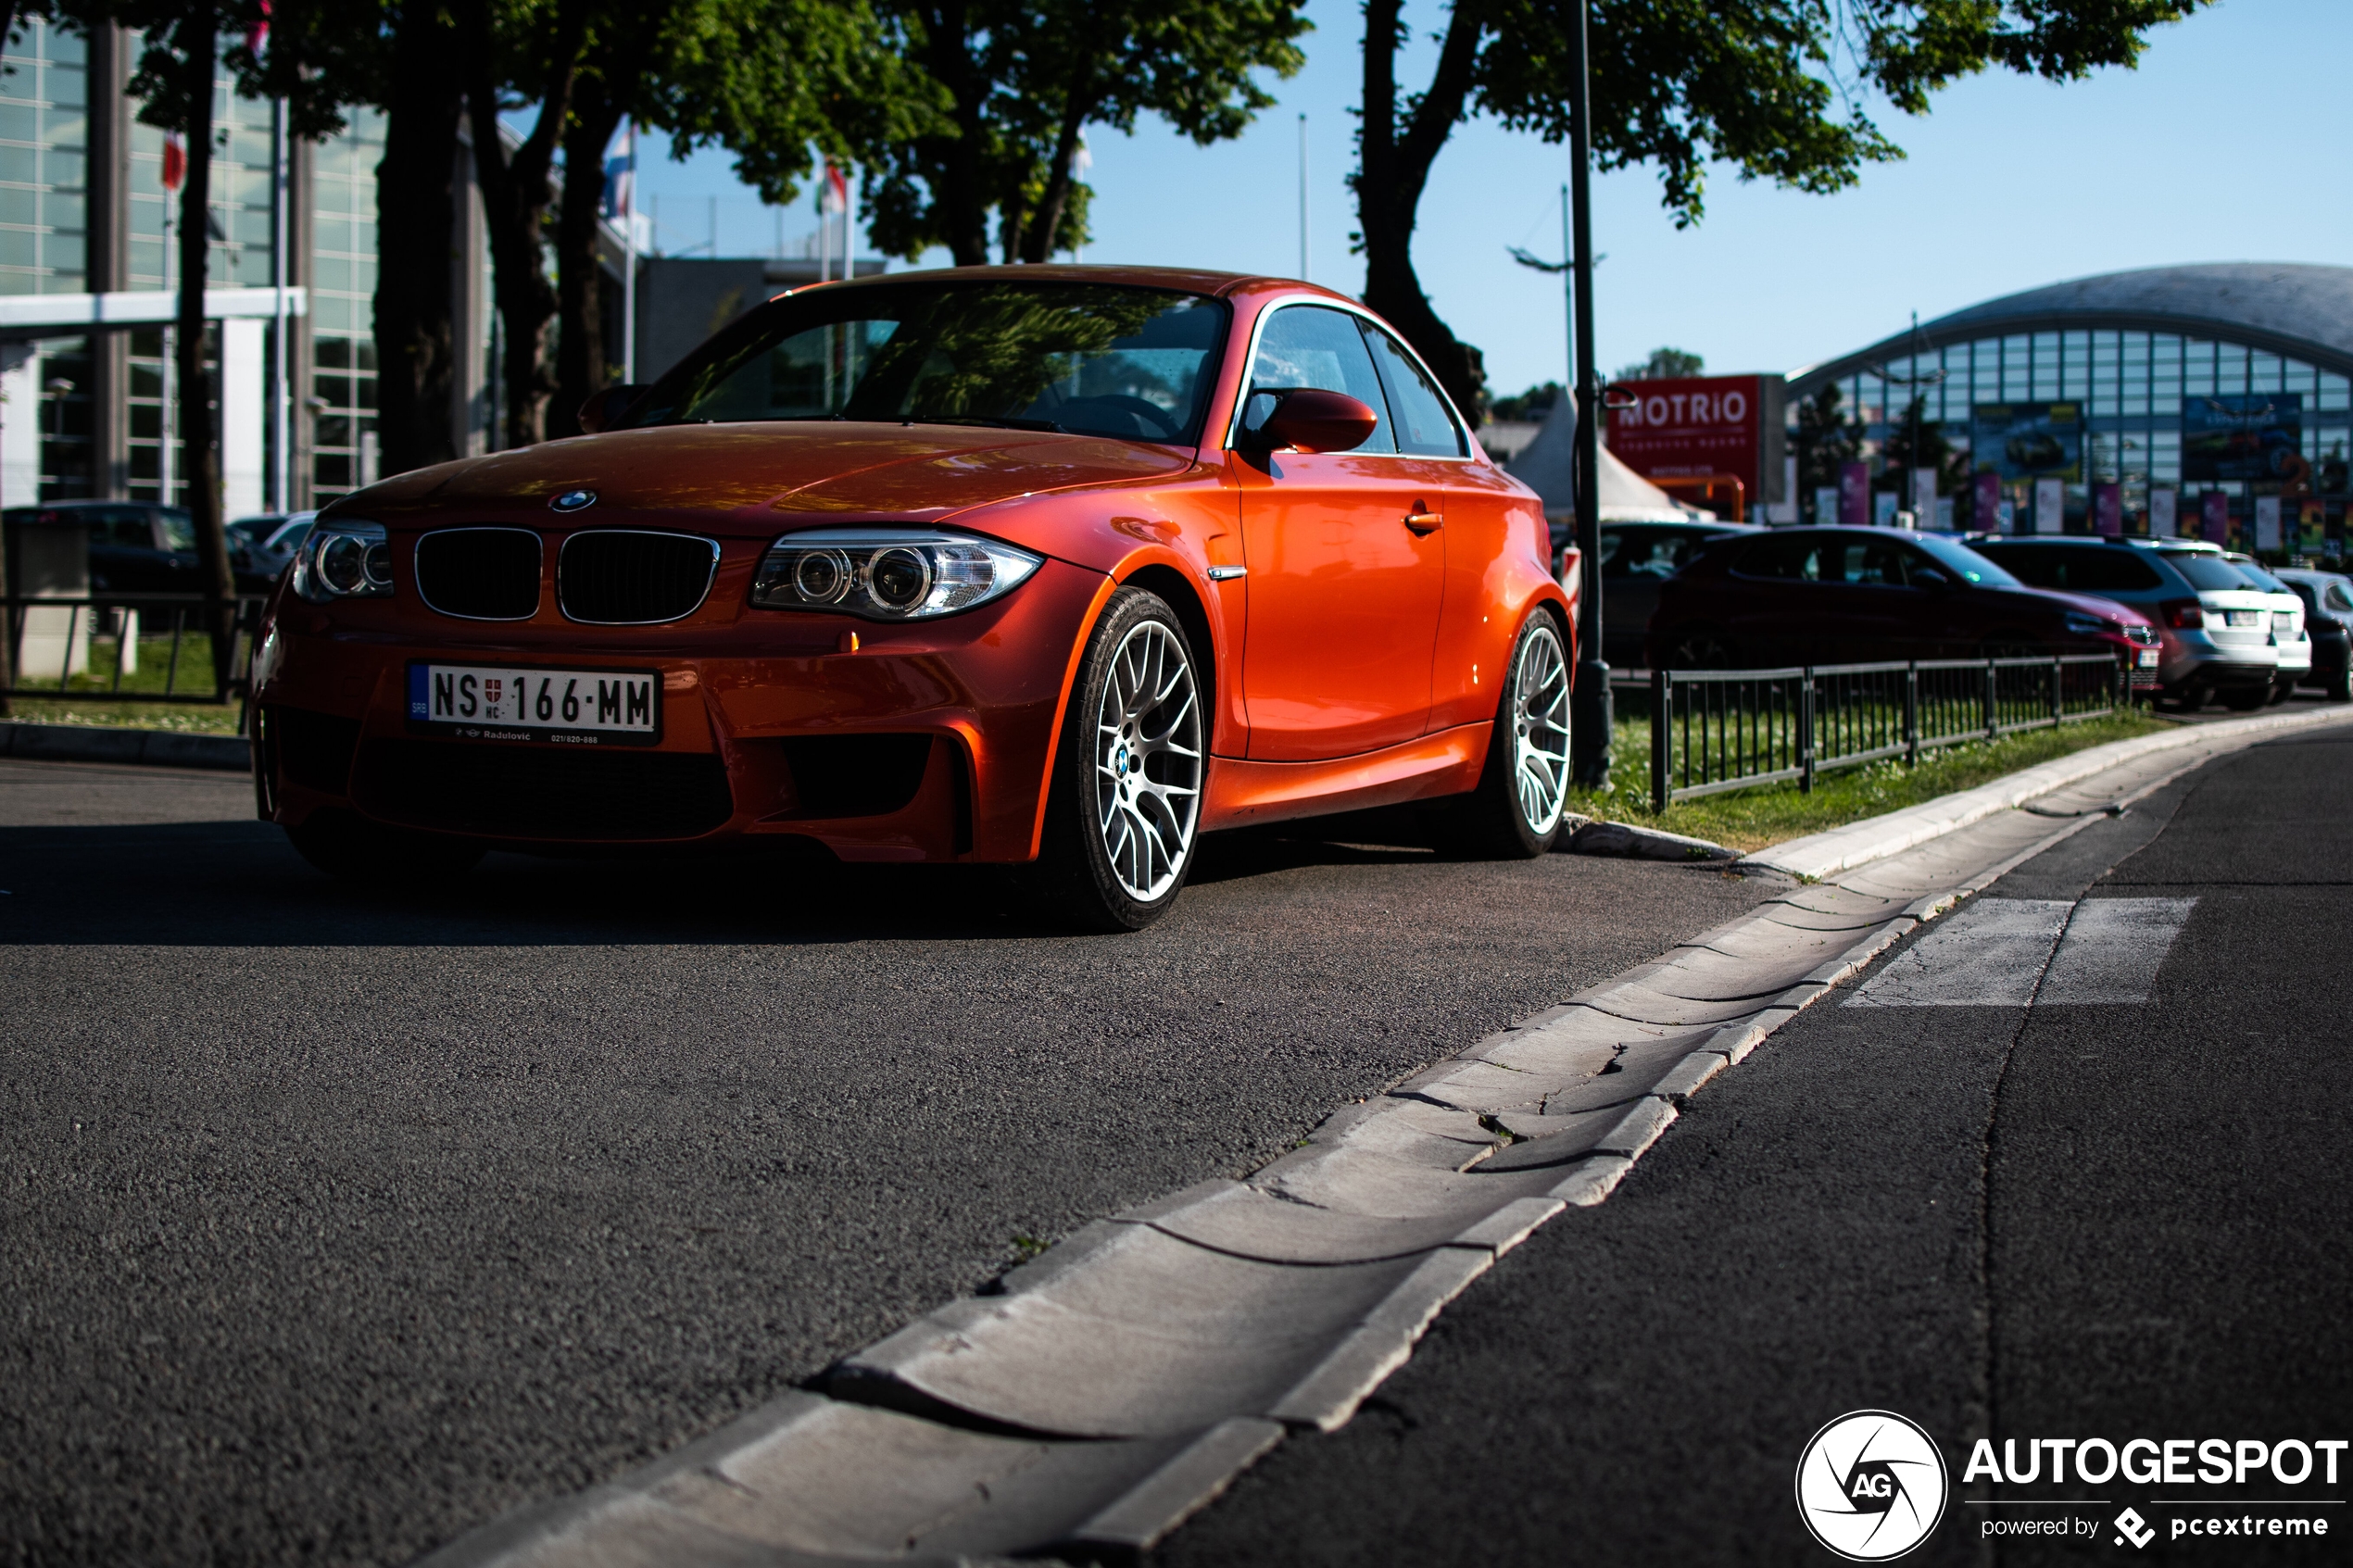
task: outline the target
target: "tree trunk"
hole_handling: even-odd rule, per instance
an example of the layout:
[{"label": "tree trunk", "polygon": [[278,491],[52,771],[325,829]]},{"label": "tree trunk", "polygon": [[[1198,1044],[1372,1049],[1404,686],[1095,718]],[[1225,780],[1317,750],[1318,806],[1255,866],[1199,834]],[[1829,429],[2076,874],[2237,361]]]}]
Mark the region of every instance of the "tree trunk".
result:
[{"label": "tree trunk", "polygon": [[559,13],[552,67],[538,96],[539,111],[533,132],[510,159],[499,136],[497,86],[492,65],[487,6],[474,7],[473,33],[467,50],[467,101],[494,264],[494,297],[503,329],[503,379],[506,395],[505,446],[526,446],[545,439],[547,407],[555,387],[547,356],[548,329],[558,313],[557,296],[545,273],[543,238],[554,155],[569,108],[585,33],[585,6],[575,0]]},{"label": "tree trunk", "polygon": [[1030,217],[1022,243],[1020,259],[1034,264],[1049,261],[1067,205],[1075,176],[1072,168],[1085,123],[1095,106],[1095,75],[1090,64],[1080,67],[1065,101],[1047,183],[1036,212]]},{"label": "tree trunk", "polygon": [[184,20],[179,31],[184,47],[182,86],[187,105],[185,180],[182,190],[179,232],[180,295],[176,337],[179,423],[187,497],[199,560],[217,688],[225,689],[231,676],[236,620],[233,571],[226,546],[212,380],[207,362],[205,295],[208,269],[208,216],[217,40],[209,14]]},{"label": "tree trunk", "polygon": [[1429,366],[1458,408],[1475,425],[1484,417],[1484,363],[1478,350],[1459,342],[1434,311],[1420,285],[1410,256],[1417,209],[1432,164],[1466,107],[1483,23],[1474,0],[1456,0],[1430,85],[1401,134],[1397,121],[1396,52],[1403,38],[1402,0],[1367,0],[1365,10],[1363,118],[1359,134],[1360,164],[1354,178],[1366,272],[1365,303],[1398,328]]},{"label": "tree trunk", "polygon": [[607,385],[609,371],[603,317],[603,280],[598,243],[604,182],[604,156],[622,117],[609,82],[580,97],[564,141],[564,184],[557,229],[557,257],[560,328],[552,433],[560,436],[578,433],[577,414],[587,399]]},{"label": "tree trunk", "polygon": [[460,89],[455,63],[459,39],[437,7],[412,3],[402,7],[395,40],[384,152],[377,181],[379,282],[374,300],[374,327],[379,364],[378,419],[383,470],[387,475],[455,458],[459,449],[452,423],[454,346],[451,261]]},{"label": "tree trunk", "polygon": [[958,266],[982,266],[989,262],[986,213],[992,201],[984,187],[982,155],[988,83],[979,80],[971,56],[972,44],[967,6],[958,0],[921,10],[925,37],[922,63],[933,78],[948,89],[955,104],[951,114],[962,134],[952,138],[926,138],[917,143],[933,191],[942,238]]}]

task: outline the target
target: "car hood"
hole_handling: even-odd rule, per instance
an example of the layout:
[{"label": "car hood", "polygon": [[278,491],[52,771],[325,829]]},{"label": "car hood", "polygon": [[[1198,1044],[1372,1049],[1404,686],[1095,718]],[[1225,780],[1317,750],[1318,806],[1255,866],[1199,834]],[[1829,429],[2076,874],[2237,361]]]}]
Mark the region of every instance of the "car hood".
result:
[{"label": "car hood", "polygon": [[1090,436],[962,426],[819,422],[761,422],[662,427],[565,439],[405,473],[350,495],[332,508],[335,516],[472,513],[544,510],[556,495],[573,489],[594,492],[596,513],[573,514],[586,523],[600,515],[692,512],[697,529],[718,533],[774,531],[782,513],[824,517],[919,517],[931,520],[1021,495],[1076,487],[1165,480],[1193,467],[1193,449]]}]

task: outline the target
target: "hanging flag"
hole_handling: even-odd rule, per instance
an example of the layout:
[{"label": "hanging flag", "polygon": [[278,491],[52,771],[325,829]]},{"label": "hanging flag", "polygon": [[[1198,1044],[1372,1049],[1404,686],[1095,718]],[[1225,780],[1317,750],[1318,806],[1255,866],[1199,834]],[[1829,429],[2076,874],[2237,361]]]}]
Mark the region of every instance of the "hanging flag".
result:
[{"label": "hanging flag", "polygon": [[1083,129],[1078,136],[1071,161],[1071,174],[1074,179],[1083,178],[1091,168],[1091,155]]},{"label": "hanging flag", "polygon": [[261,55],[266,47],[270,34],[271,21],[271,0],[260,0],[259,9],[259,19],[247,31],[246,41],[249,52],[258,57]]},{"label": "hanging flag", "polygon": [[846,212],[848,205],[848,184],[846,173],[839,166],[828,160],[820,191],[820,210],[823,215],[830,217]]},{"label": "hanging flag", "polygon": [[632,213],[634,205],[634,150],[607,159],[604,169],[603,216],[617,220]]},{"label": "hanging flag", "polygon": [[184,182],[187,170],[187,160],[184,142],[177,133],[167,133],[164,139],[162,153],[161,183],[167,192],[177,192]]}]

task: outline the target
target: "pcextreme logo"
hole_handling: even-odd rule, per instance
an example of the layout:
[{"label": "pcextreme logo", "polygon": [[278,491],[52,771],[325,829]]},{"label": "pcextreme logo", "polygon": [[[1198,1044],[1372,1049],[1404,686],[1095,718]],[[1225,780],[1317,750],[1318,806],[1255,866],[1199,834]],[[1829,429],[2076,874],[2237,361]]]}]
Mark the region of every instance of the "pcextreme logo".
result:
[{"label": "pcextreme logo", "polygon": [[1944,1512],[1949,1491],[1947,1470],[1938,1446],[1917,1423],[1893,1412],[1874,1410],[1851,1412],[1826,1424],[1806,1445],[1797,1467],[1795,1488],[1800,1517],[1818,1542],[1838,1556],[1855,1562],[1883,1562],[1908,1553],[1931,1533]]}]

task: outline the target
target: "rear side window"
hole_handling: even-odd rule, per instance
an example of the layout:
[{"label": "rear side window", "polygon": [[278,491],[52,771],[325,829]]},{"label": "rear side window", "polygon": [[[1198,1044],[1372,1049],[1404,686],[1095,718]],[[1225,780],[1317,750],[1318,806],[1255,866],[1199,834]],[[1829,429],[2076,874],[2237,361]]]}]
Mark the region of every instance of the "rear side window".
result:
[{"label": "rear side window", "polygon": [[1371,407],[1379,421],[1370,437],[1351,453],[1395,453],[1397,446],[1387,402],[1370,353],[1353,316],[1341,311],[1315,306],[1290,306],[1277,310],[1263,331],[1252,370],[1251,395],[1244,412],[1244,427],[1254,429],[1273,408],[1274,399],[1262,394],[1294,388],[1310,388],[1344,393]]},{"label": "rear side window", "polygon": [[1387,332],[1367,323],[1364,330],[1388,397],[1399,451],[1407,455],[1453,457],[1466,455],[1462,435],[1443,398],[1408,354]]},{"label": "rear side window", "polygon": [[192,550],[196,548],[191,514],[183,509],[173,508],[157,508],[157,516],[162,523],[168,548],[177,551]]},{"label": "rear side window", "polygon": [[2023,581],[2037,587],[2095,593],[2161,590],[2164,580],[2147,561],[2130,550],[2108,546],[2021,546],[2005,550],[1998,547],[1984,551]]},{"label": "rear side window", "polygon": [[2333,582],[2327,585],[2324,603],[2330,610],[2353,611],[2353,593],[2349,593],[2345,584]]},{"label": "rear side window", "polygon": [[2247,580],[2231,564],[2216,556],[2186,551],[2165,552],[2165,560],[2197,591],[2246,591],[2250,587]]}]

